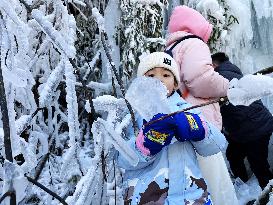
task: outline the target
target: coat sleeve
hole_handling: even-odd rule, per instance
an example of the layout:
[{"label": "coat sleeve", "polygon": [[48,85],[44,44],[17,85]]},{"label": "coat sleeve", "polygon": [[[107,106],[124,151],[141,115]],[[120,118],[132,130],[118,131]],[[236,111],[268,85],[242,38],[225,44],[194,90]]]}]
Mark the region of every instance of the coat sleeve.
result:
[{"label": "coat sleeve", "polygon": [[126,170],[134,170],[141,169],[153,163],[159,153],[156,155],[149,157],[151,156],[147,156],[143,155],[141,151],[137,148],[136,143],[136,137],[133,132],[132,130],[129,134],[129,138],[130,138],[127,142],[127,143],[131,149],[135,152],[138,157],[138,164],[135,166],[131,165],[129,161],[118,152],[117,151],[116,158],[117,162],[119,167],[120,167]]},{"label": "coat sleeve", "polygon": [[196,150],[199,155],[204,156],[209,156],[217,153],[223,150],[225,150],[224,149],[226,145],[226,141],[225,136],[221,133],[219,129],[217,128],[212,124],[207,122],[207,124],[208,128],[207,133],[204,139],[200,141],[192,141],[192,143]]},{"label": "coat sleeve", "polygon": [[212,66],[212,62],[210,52],[208,46],[202,41],[198,39],[190,39],[185,46],[185,50],[178,55],[182,57],[181,61],[180,66],[181,75],[182,79],[190,93],[195,97],[206,98],[213,98],[226,96],[228,87],[228,80],[223,77],[216,72]]},{"label": "coat sleeve", "polygon": [[230,71],[217,71],[220,75],[224,77],[230,81],[234,78],[240,79],[243,75],[238,74]]}]

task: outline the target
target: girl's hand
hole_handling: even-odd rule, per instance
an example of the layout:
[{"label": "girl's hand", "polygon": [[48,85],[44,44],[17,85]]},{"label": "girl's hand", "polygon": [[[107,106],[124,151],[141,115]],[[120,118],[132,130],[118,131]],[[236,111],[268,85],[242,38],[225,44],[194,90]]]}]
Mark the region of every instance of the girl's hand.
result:
[{"label": "girl's hand", "polygon": [[[145,148],[146,148],[150,151],[150,155],[154,155],[161,151],[163,147],[164,147],[170,144],[173,137],[174,137],[175,131],[175,121],[173,117],[169,117],[151,124],[145,126],[146,121],[144,119],[144,123],[143,130],[144,140],[143,144]],[[162,114],[160,113],[156,115],[149,121],[153,121],[161,117],[166,115],[167,114]]]},{"label": "girl's hand", "polygon": [[182,112],[174,115],[174,118],[176,122],[176,139],[179,141],[185,141],[190,140],[195,141],[199,141],[205,138],[205,129],[203,125],[203,123],[200,117],[196,114],[191,113],[187,112]]}]

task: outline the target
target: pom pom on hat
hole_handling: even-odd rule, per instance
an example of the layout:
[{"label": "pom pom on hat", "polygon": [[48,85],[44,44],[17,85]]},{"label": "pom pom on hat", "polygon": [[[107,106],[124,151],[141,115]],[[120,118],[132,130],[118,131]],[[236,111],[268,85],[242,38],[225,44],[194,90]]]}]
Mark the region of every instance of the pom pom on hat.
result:
[{"label": "pom pom on hat", "polygon": [[180,81],[179,71],[178,66],[174,59],[168,54],[164,52],[155,52],[150,54],[149,54],[141,59],[138,67],[137,76],[144,76],[145,73],[152,69],[156,67],[162,67],[167,69],[171,71],[173,74],[177,82],[179,83]]}]

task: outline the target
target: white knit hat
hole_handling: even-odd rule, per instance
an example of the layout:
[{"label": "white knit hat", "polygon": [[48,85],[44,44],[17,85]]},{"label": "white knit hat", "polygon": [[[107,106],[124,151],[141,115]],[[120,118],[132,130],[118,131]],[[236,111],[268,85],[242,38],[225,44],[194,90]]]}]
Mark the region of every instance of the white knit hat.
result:
[{"label": "white knit hat", "polygon": [[142,76],[148,71],[156,67],[162,67],[167,69],[171,71],[173,74],[178,84],[180,80],[178,66],[174,59],[171,56],[164,52],[155,52],[150,54],[149,54],[141,59],[138,67],[137,76]]}]

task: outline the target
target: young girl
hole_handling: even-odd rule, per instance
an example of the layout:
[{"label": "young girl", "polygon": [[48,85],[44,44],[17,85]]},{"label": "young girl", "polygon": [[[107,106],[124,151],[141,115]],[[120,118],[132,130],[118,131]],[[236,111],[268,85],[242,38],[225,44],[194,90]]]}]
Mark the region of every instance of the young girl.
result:
[{"label": "young girl", "polygon": [[[185,39],[179,43],[173,48],[171,53],[178,64],[180,73],[180,90],[182,93],[185,100],[193,105],[196,105],[208,102],[216,98],[222,97],[227,95],[228,85],[228,80],[217,73],[212,66],[211,54],[209,48],[206,44],[212,32],[212,25],[197,11],[186,6],[178,6],[174,8],[169,21],[168,26],[169,35],[167,39],[167,49],[169,49],[182,38],[185,38],[194,35],[198,37]],[[199,164],[203,175],[207,181],[211,192],[212,199],[215,205],[237,205],[238,203],[234,188],[229,175],[222,153],[220,152],[216,154],[208,157],[198,157]],[[222,128],[222,119],[218,102],[205,106],[199,108],[208,121],[212,123],[221,130]]]},{"label": "young girl", "polygon": [[[225,138],[217,128],[204,120],[199,111],[195,109],[188,112],[182,112],[172,116],[148,125],[146,121],[140,120],[140,131],[137,137],[132,136],[128,142],[135,151],[139,157],[139,163],[135,167],[130,165],[122,156],[118,156],[118,160],[119,166],[125,169],[124,179],[125,185],[124,199],[126,204],[134,205],[138,204],[145,205],[176,205],[180,204],[191,205],[212,205],[210,194],[206,183],[201,174],[198,164],[195,151],[204,156],[212,155],[221,151],[225,144]],[[177,65],[174,59],[164,52],[156,52],[148,55],[142,59],[139,65],[137,75],[150,77],[159,79],[168,89],[168,103],[171,113],[191,106],[176,92],[179,80],[179,74]],[[165,115],[159,113],[150,120],[155,120]]]}]

